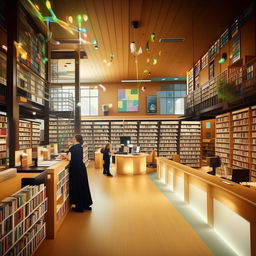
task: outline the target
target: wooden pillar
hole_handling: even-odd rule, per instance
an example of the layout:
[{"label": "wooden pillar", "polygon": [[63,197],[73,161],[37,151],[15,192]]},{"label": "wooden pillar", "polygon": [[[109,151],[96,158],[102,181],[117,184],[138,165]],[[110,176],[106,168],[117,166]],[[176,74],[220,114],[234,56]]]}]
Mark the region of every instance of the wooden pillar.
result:
[{"label": "wooden pillar", "polygon": [[17,94],[16,81],[17,77],[16,48],[13,41],[17,41],[17,31],[18,9],[18,0],[13,0],[11,1],[7,1],[7,45],[8,49],[7,54],[7,90],[6,94],[7,112],[8,127],[9,153],[9,167],[15,167],[15,150],[19,150],[19,106],[17,100]]},{"label": "wooden pillar", "polygon": [[75,134],[80,134],[81,132],[81,112],[80,93],[80,52],[78,49],[75,53],[75,123],[74,121],[75,127]]}]

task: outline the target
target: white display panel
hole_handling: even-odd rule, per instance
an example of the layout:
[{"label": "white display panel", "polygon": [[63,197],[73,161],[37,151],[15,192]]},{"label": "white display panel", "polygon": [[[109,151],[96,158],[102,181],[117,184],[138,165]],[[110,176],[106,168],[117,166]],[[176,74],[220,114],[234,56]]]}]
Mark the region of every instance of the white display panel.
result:
[{"label": "white display panel", "polygon": [[166,180],[166,185],[168,185],[168,190],[169,188],[172,192],[173,190],[173,172],[169,171],[167,171]]},{"label": "white display panel", "polygon": [[250,235],[250,223],[239,215],[226,206],[214,198],[214,228],[216,231],[223,239],[238,255],[243,256],[251,256]]},{"label": "white display panel", "polygon": [[184,179],[180,176],[176,175],[178,176],[175,176],[175,191],[180,198],[184,201]]},{"label": "white display panel", "polygon": [[189,184],[189,203],[190,205],[193,209],[203,220],[203,221],[207,223],[207,192],[200,189],[192,184]]}]

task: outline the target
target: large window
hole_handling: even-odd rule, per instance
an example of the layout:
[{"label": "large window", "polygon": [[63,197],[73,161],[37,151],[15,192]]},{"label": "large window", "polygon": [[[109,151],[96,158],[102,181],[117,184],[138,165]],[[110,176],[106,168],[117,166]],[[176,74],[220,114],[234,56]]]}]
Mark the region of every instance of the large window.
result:
[{"label": "large window", "polygon": [[176,114],[184,114],[184,98],[186,95],[186,85],[184,84],[174,84],[169,86],[169,90],[167,91],[160,91],[158,92],[158,96],[160,99],[160,114],[167,114],[171,115]]},{"label": "large window", "polygon": [[98,87],[84,86],[82,87],[81,88],[81,116],[97,116],[98,114]]}]

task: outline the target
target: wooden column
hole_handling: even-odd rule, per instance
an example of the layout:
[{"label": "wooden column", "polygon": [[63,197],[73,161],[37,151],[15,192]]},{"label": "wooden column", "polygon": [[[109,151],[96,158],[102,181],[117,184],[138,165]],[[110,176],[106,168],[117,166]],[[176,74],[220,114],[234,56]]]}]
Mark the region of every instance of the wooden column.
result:
[{"label": "wooden column", "polygon": [[19,150],[19,106],[17,100],[17,90],[16,86],[17,72],[16,53],[16,49],[14,45],[14,41],[17,41],[17,30],[18,8],[18,0],[13,0],[11,1],[7,1],[7,45],[8,49],[7,54],[7,90],[6,94],[7,112],[8,127],[9,153],[9,167],[15,167],[15,150]]},{"label": "wooden column", "polygon": [[75,53],[75,119],[74,125],[75,123],[75,134],[80,134],[81,132],[81,112],[80,93],[80,52],[78,49]]}]

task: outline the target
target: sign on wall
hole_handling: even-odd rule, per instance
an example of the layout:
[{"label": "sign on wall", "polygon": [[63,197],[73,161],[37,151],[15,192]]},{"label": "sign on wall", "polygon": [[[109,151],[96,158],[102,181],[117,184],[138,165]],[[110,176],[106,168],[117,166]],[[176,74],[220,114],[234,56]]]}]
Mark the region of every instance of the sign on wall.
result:
[{"label": "sign on wall", "polygon": [[147,96],[147,113],[150,114],[156,114],[157,112],[157,97],[156,95],[154,96]]},{"label": "sign on wall", "polygon": [[134,112],[138,111],[139,101],[139,90],[137,89],[118,89],[118,112]]}]

